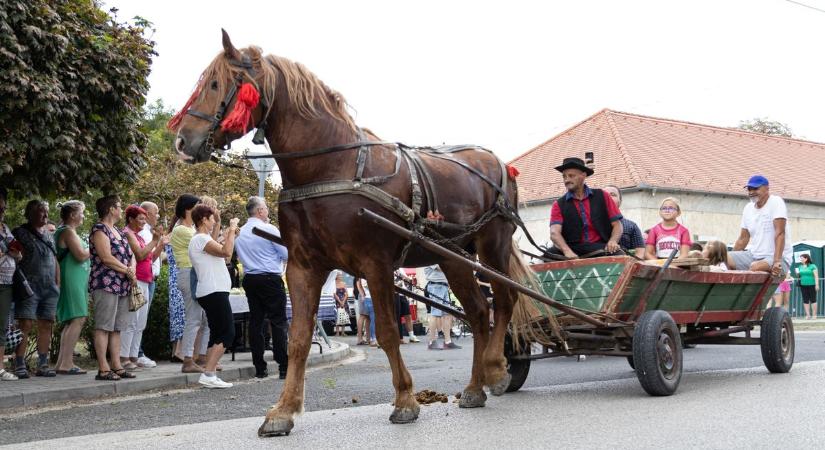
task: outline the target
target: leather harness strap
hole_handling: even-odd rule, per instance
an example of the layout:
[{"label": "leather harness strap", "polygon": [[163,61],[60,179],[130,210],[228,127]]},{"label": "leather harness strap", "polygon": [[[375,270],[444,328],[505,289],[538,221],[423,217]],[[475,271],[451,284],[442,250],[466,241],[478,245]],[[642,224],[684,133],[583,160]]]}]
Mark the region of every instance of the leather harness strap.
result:
[{"label": "leather harness strap", "polygon": [[[309,157],[347,150],[358,149],[354,179],[317,182],[281,190],[279,204],[334,195],[354,194],[370,199],[407,222],[408,228],[417,232],[428,230],[439,236],[438,230],[447,231],[455,237],[440,240],[453,242],[458,239],[464,239],[472,230],[476,230],[500,214],[523,229],[529,241],[540,250],[545,250],[536,244],[508,198],[510,188],[505,163],[498,158],[502,180],[498,183],[468,163],[453,157],[453,153],[469,150],[492,152],[482,147],[474,146],[412,147],[403,144],[383,141],[366,141],[363,131],[358,129],[358,142],[321,149],[273,155],[277,159],[287,159]],[[455,163],[477,176],[496,190],[498,196],[494,206],[472,224],[460,224],[448,222],[437,216],[422,216],[425,195],[427,211],[437,211],[437,196],[433,179],[421,155],[426,155]],[[369,160],[369,154],[374,146],[395,146],[396,160],[393,174],[363,178],[364,170]],[[411,206],[407,205],[398,198],[376,186],[385,182],[399,173],[402,158],[410,171]],[[412,245],[408,240],[394,265],[400,267]]]}]

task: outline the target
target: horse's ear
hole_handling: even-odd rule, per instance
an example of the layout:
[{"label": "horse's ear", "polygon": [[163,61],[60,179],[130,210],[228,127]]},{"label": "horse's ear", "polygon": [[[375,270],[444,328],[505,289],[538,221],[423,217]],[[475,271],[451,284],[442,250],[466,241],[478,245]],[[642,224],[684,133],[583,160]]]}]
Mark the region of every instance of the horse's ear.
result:
[{"label": "horse's ear", "polygon": [[234,47],[226,30],[222,29],[222,42],[224,49],[226,57],[230,59],[239,60],[241,56],[239,51]]}]

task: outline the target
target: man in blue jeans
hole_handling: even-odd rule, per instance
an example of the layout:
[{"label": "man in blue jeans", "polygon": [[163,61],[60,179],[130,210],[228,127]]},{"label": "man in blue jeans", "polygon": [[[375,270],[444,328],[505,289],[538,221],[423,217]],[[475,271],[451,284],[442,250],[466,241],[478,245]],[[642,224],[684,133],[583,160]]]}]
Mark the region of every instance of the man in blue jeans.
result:
[{"label": "man in blue jeans", "polygon": [[264,378],[268,376],[267,365],[263,358],[264,348],[263,324],[265,319],[269,319],[272,332],[272,346],[274,358],[279,365],[279,379],[285,379],[288,365],[287,345],[288,335],[288,324],[286,318],[286,293],[282,276],[288,253],[286,247],[252,234],[252,229],[256,227],[273,235],[280,236],[279,230],[273,225],[269,223],[268,208],[263,198],[252,195],[248,200],[246,207],[249,219],[240,230],[240,234],[235,242],[235,250],[240,261],[244,268],[243,287],[245,291],[250,311],[249,338],[253,361],[256,370],[255,377]]}]

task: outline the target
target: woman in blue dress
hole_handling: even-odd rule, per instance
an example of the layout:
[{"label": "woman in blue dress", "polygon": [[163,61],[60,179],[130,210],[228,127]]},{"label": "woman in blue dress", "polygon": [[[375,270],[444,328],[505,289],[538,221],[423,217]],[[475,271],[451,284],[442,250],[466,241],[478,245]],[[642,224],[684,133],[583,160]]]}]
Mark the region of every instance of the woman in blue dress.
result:
[{"label": "woman in blue dress", "polygon": [[175,343],[172,362],[182,362],[182,358],[180,352],[180,344],[184,329],[184,300],[177,286],[177,267],[170,244],[166,244],[165,251],[168,259],[169,269],[168,284],[169,302],[168,306],[169,320],[169,333],[170,341]]}]

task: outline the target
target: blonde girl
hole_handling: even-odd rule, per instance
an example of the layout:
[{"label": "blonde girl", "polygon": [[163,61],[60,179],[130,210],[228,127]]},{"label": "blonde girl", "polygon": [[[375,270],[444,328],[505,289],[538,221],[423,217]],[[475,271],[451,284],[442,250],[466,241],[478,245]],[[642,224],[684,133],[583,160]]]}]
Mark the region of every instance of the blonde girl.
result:
[{"label": "blonde girl", "polygon": [[681,209],[677,200],[672,197],[668,197],[661,202],[659,213],[662,220],[659,224],[650,229],[646,243],[646,250],[645,255],[646,259],[657,259],[669,257],[673,250],[677,250],[677,257],[687,257],[691,243],[690,233],[688,229],[679,223],[677,219],[681,214]]}]

